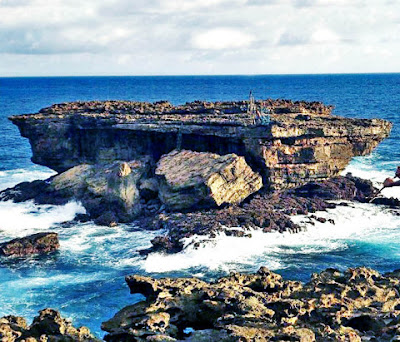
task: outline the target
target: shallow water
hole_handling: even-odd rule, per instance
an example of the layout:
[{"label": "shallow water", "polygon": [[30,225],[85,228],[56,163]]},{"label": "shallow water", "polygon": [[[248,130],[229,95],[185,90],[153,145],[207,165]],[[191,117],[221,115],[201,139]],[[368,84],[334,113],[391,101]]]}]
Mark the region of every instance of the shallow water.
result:
[{"label": "shallow water", "polygon": [[[59,310],[77,324],[84,324],[101,337],[100,323],[125,306],[142,299],[141,295],[130,295],[123,276],[134,273],[147,274],[154,276],[196,276],[211,280],[232,270],[253,271],[264,265],[289,278],[307,281],[312,273],[330,267],[345,268],[360,265],[366,265],[385,271],[400,268],[400,218],[388,209],[367,204],[349,204],[316,215],[335,219],[335,224],[314,222],[313,226],[306,217],[298,216],[296,220],[307,227],[307,231],[299,234],[285,234],[252,232],[252,238],[236,238],[222,235],[198,250],[188,249],[184,252],[169,256],[154,254],[144,260],[136,250],[150,246],[150,239],[161,232],[145,232],[133,225],[122,225],[116,228],[97,227],[90,223],[67,225],[63,223],[84,210],[79,203],[69,203],[64,206],[38,206],[31,203],[16,204],[8,202],[0,204],[0,241],[41,231],[54,231],[60,234],[61,248],[59,252],[50,256],[0,261],[0,315],[15,314],[32,318],[40,308],[51,307]],[[0,140],[0,188],[6,188],[25,180],[44,179],[52,175],[53,171],[31,163],[29,144],[6,118],[12,114],[34,112],[53,103],[76,100],[101,99],[125,99],[154,101],[166,98],[175,104],[196,100],[245,99],[250,88],[258,98],[274,97],[322,101],[336,105],[335,113],[349,117],[377,117],[391,120],[395,124],[391,137],[382,143],[371,156],[355,158],[346,170],[356,175],[374,180],[377,185],[393,173],[400,161],[399,132],[400,74],[387,75],[254,76],[186,77],[140,77],[112,78],[98,77],[76,78],[0,78],[0,98],[2,106],[0,121],[2,136]],[[384,189],[384,195],[400,196],[400,188]]]}]

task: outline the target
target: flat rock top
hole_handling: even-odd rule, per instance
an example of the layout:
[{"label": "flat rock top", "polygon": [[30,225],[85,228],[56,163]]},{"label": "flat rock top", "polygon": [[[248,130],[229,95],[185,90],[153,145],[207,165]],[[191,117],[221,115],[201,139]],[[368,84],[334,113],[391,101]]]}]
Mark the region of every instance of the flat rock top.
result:
[{"label": "flat rock top", "polygon": [[[252,118],[247,112],[249,101],[206,102],[197,101],[175,106],[166,101],[160,101],[152,103],[145,102],[123,101],[90,101],[88,102],[76,102],[56,104],[46,108],[41,109],[39,113],[33,114],[19,115],[11,117],[12,121],[32,119],[61,118],[72,115],[86,117],[93,117],[105,119],[116,119],[119,123],[130,122],[141,123],[139,122],[158,121],[169,122],[178,121],[182,123],[213,124],[223,124],[244,125],[251,124]],[[318,115],[327,116],[331,114],[334,106],[327,106],[319,102],[312,102],[298,101],[294,102],[290,100],[278,99],[276,100],[268,99],[254,102],[256,106],[267,108],[273,114],[282,114],[305,113],[313,115]]]},{"label": "flat rock top", "polygon": [[235,137],[240,139],[253,138],[280,138],[305,136],[309,137],[346,136],[374,136],[387,137],[391,129],[391,123],[380,119],[352,119],[331,115],[332,106],[327,106],[319,102],[312,102],[268,99],[255,102],[255,106],[258,110],[270,113],[270,121],[265,124],[255,123],[253,114],[248,113],[249,101],[211,102],[196,101],[182,105],[174,106],[165,101],[151,103],[143,102],[119,101],[104,101],[76,102],[57,104],[39,111],[39,113],[20,115],[9,117],[12,122],[21,128],[29,129],[21,134],[28,137],[36,133],[28,132],[30,128],[42,127],[44,134],[67,126],[78,129],[101,129],[108,128],[128,130],[160,132],[180,132],[184,134],[191,134],[212,135],[224,137]]},{"label": "flat rock top", "polygon": [[[247,112],[248,101],[226,101],[210,102],[200,101],[188,102],[182,105],[174,106],[167,101],[159,101],[152,103],[146,102],[124,101],[91,101],[89,102],[76,102],[56,104],[40,110],[40,113],[47,114],[70,113],[99,113],[122,114],[189,114],[189,113],[204,114],[220,113],[224,112],[230,114],[243,112]],[[263,105],[276,113],[293,113],[306,111],[307,112],[317,114],[330,114],[334,106],[327,106],[319,102],[294,101],[283,99],[267,99],[254,102],[257,105]]]}]

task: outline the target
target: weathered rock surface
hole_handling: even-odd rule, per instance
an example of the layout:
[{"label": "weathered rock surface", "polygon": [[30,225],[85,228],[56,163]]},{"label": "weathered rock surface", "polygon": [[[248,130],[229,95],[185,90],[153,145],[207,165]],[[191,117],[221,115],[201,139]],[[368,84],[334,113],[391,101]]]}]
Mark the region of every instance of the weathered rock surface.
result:
[{"label": "weathered rock surface", "polygon": [[60,247],[57,233],[44,233],[35,234],[21,238],[17,238],[12,240],[8,242],[0,243],[0,256],[13,257],[21,257],[30,255],[35,254],[45,254],[56,251]]},{"label": "weathered rock surface", "polygon": [[49,187],[50,192],[60,194],[65,194],[65,197],[75,198],[81,201],[92,217],[98,218],[111,212],[120,222],[126,222],[131,221],[141,213],[141,206],[138,185],[140,179],[149,172],[149,165],[148,160],[134,160],[136,161],[122,162],[118,161],[108,165],[80,165],[58,175],[51,180]]},{"label": "weathered rock surface", "polygon": [[91,334],[88,328],[84,327],[76,328],[72,326],[71,322],[61,317],[60,313],[51,309],[44,309],[39,312],[39,316],[35,317],[32,324],[29,326],[24,318],[13,316],[7,316],[0,318],[0,340],[3,342],[42,342],[46,341],[71,342],[91,342],[100,341]]},{"label": "weathered rock surface", "polygon": [[[292,215],[313,213],[337,206],[328,200],[353,200],[366,203],[378,190],[368,181],[349,175],[345,177],[339,177],[320,182],[309,183],[299,188],[271,193],[264,191],[260,191],[250,199],[239,205],[222,208],[180,213],[162,213],[152,218],[143,220],[140,225],[153,229],[164,229],[166,233],[151,240],[153,246],[149,249],[140,252],[144,254],[155,251],[161,251],[172,253],[181,251],[183,247],[182,239],[197,235],[206,235],[212,237],[219,233],[237,236],[251,236],[251,229],[260,229],[266,232],[298,232],[302,229],[290,219]],[[242,229],[233,229],[229,227],[242,227]]]},{"label": "weathered rock surface", "polygon": [[[167,102],[146,103],[119,101],[65,103],[42,109],[39,114],[15,116],[11,117],[12,122],[18,126],[22,135],[29,138],[33,153],[32,161],[61,172],[81,164],[111,163],[116,160],[126,161],[139,159],[144,156],[151,156],[155,163],[163,154],[167,154],[177,148],[178,142],[182,149],[204,152],[210,152],[224,155],[234,153],[245,158],[249,165],[263,176],[264,184],[274,190],[295,187],[310,181],[316,181],[338,176],[348,163],[352,157],[370,153],[382,139],[388,136],[392,126],[389,122],[375,119],[371,120],[349,119],[330,115],[332,108],[319,103],[295,102],[284,100],[265,100],[265,104],[271,111],[271,124],[263,126],[253,124],[253,119],[247,112],[248,103],[244,101],[230,102],[195,102],[175,107]],[[262,105],[259,100],[256,105]]]},{"label": "weathered rock surface", "polygon": [[144,158],[128,162],[118,161],[109,164],[97,164],[93,165],[85,164],[76,166],[45,181],[38,181],[22,183],[13,188],[0,192],[0,199],[18,202],[33,199],[38,203],[55,204],[64,204],[72,200],[80,200],[93,220],[94,218],[99,224],[112,225],[118,222],[129,222],[142,213],[142,206],[139,187],[141,180],[146,178],[150,168],[149,159]]},{"label": "weathered rock surface", "polygon": [[124,308],[108,321],[102,324],[102,329],[108,332],[105,341],[252,341],[380,341],[394,341],[400,339],[400,297],[398,289],[400,285],[400,272],[397,271],[383,275],[366,267],[350,269],[344,272],[334,269],[328,269],[318,274],[313,274],[310,282],[305,284],[295,281],[286,281],[280,276],[263,267],[255,274],[244,274],[234,273],[210,283],[195,278],[157,279],[136,275],[125,277],[132,293],[141,293],[146,297],[145,301]]},{"label": "weathered rock surface", "polygon": [[244,158],[233,154],[221,156],[213,153],[197,152],[182,150],[184,151],[174,151],[161,157],[156,169],[155,174],[160,177],[160,191],[159,195],[161,200],[165,205],[167,209],[174,210],[214,206],[220,206],[223,204],[237,204],[241,202],[250,195],[262,188],[262,178],[249,167]]}]

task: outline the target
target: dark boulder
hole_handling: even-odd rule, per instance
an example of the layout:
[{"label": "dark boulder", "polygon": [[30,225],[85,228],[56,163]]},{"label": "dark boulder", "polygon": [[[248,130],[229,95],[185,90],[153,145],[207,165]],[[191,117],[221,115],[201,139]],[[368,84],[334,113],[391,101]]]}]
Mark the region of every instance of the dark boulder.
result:
[{"label": "dark boulder", "polygon": [[8,257],[12,256],[15,257],[23,257],[28,255],[37,254],[44,254],[56,251],[60,247],[57,233],[48,233],[44,232],[31,235],[26,237],[14,239],[8,242],[0,243],[0,255]]}]

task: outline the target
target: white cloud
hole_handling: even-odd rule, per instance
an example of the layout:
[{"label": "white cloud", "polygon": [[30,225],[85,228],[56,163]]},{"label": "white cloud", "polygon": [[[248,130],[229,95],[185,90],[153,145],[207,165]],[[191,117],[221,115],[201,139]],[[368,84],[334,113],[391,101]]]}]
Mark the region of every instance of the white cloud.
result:
[{"label": "white cloud", "polygon": [[24,75],[134,74],[279,73],[400,71],[400,1],[386,0],[170,0],[35,0],[0,0],[0,75]]},{"label": "white cloud", "polygon": [[329,29],[325,28],[319,28],[314,32],[312,33],[311,38],[311,42],[318,43],[329,43],[331,44],[335,43],[339,43],[341,39],[336,33]]},{"label": "white cloud", "polygon": [[251,35],[239,31],[239,30],[228,28],[217,28],[196,34],[192,40],[192,46],[198,49],[209,50],[216,50],[231,49],[243,48],[249,46],[254,39]]}]

